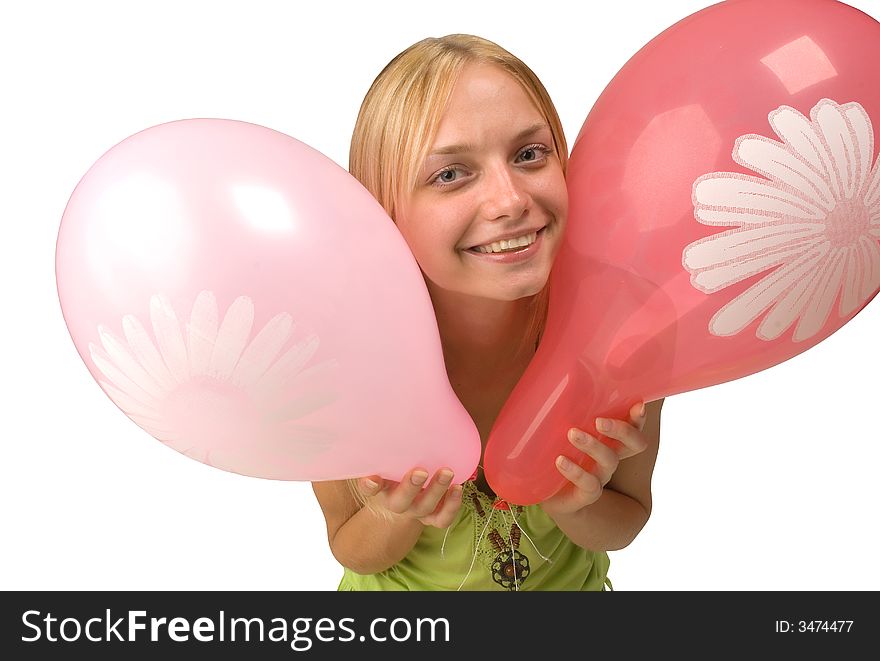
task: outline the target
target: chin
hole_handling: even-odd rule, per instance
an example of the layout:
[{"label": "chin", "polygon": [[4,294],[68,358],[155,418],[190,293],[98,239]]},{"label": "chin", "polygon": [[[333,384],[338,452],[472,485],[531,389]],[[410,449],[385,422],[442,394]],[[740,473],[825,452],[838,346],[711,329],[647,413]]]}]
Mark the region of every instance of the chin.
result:
[{"label": "chin", "polygon": [[534,297],[543,291],[547,283],[546,278],[541,281],[526,285],[526,284],[516,288],[506,287],[504,291],[498,292],[498,295],[492,297],[498,300],[513,301]]},{"label": "chin", "polygon": [[516,296],[506,299],[511,301],[520,300],[527,298],[532,298],[540,294],[544,287],[539,287]]}]

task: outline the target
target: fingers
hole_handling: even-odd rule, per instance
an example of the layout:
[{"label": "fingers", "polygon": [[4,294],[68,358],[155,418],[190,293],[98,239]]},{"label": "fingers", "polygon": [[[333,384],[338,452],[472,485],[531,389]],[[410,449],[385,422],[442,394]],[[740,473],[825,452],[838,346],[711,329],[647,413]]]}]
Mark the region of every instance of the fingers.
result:
[{"label": "fingers", "polygon": [[389,511],[399,514],[407,514],[417,518],[425,517],[435,511],[449,488],[453,478],[453,473],[449,468],[440,469],[425,487],[429,475],[424,469],[416,468],[405,475],[401,482],[389,489],[385,501],[385,506]]},{"label": "fingers", "polygon": [[420,519],[423,524],[434,526],[440,528],[445,528],[452,524],[462,504],[462,485],[453,485],[445,494],[438,508],[429,515]]},{"label": "fingers", "polygon": [[383,480],[377,476],[368,476],[370,477],[361,478],[358,482],[358,488],[365,497],[370,497],[378,493],[381,489],[383,485]]},{"label": "fingers", "polygon": [[428,473],[424,469],[416,468],[404,475],[400,482],[389,488],[385,496],[385,507],[390,511],[397,514],[401,514],[405,512],[409,509],[417,495],[421,492],[422,487],[428,479]]},{"label": "fingers", "polygon": [[561,474],[573,484],[581,495],[581,502],[577,503],[577,507],[583,506],[591,503],[597,500],[602,491],[603,485],[599,477],[590,472],[583,469],[577,464],[561,454],[556,461],[557,467]]},{"label": "fingers", "polygon": [[600,497],[603,489],[618,468],[620,460],[644,451],[648,445],[648,438],[643,432],[647,412],[643,403],[638,403],[629,410],[629,422],[605,418],[596,418],[596,430],[605,437],[604,442],[577,428],[570,429],[568,435],[569,440],[575,448],[592,459],[595,465],[588,470],[561,454],[556,461],[557,469],[575,488],[562,492],[541,503],[547,511],[570,512],[594,502]]},{"label": "fingers", "polygon": [[647,409],[644,402],[638,402],[632,406],[629,412],[630,423],[640,431],[644,429],[647,417]]},{"label": "fingers", "polygon": [[632,424],[619,420],[604,418],[596,418],[596,428],[600,433],[621,443],[623,447],[619,448],[617,452],[619,458],[626,458],[642,452],[647,448],[648,442],[641,429],[644,425],[643,418],[637,417]]},{"label": "fingers", "polygon": [[441,469],[434,476],[428,485],[417,497],[413,502],[410,509],[412,515],[418,518],[424,517],[434,512],[443,499],[450,487],[453,477],[453,472],[449,469]]},{"label": "fingers", "polygon": [[596,469],[593,471],[602,485],[607,483],[617,468],[620,458],[617,451],[606,445],[594,437],[578,429],[574,428],[569,431],[569,440],[577,449],[591,457],[596,462]]}]

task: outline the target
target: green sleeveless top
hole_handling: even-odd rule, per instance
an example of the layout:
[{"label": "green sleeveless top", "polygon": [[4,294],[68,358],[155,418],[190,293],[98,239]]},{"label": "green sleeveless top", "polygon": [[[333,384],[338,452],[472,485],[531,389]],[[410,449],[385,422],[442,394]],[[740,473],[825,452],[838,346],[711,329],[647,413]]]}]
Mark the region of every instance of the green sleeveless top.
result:
[{"label": "green sleeveless top", "polygon": [[580,591],[599,591],[610,585],[607,574],[610,562],[607,553],[586,550],[571,542],[538,505],[514,506],[495,501],[476,487],[473,481],[463,483],[462,505],[456,518],[447,530],[427,526],[413,548],[400,562],[384,571],[364,576],[345,568],[338,590],[345,591],[433,591],[463,590],[480,591],[507,590]]}]

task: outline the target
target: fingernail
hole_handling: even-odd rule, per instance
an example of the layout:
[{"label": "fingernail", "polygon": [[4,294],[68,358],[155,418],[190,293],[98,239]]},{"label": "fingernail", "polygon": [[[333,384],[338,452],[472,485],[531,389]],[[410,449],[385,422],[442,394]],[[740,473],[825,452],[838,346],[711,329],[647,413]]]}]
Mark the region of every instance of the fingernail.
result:
[{"label": "fingernail", "polygon": [[411,481],[413,485],[420,486],[425,483],[428,477],[428,473],[424,471],[419,470],[413,472],[411,476]]},{"label": "fingernail", "polygon": [[451,489],[451,496],[457,498],[461,497],[462,493],[462,486],[460,485],[454,485]]},{"label": "fingernail", "polygon": [[589,441],[591,437],[586,433],[580,430],[574,429],[569,432],[569,437],[571,441],[580,445],[586,445]]},{"label": "fingernail", "polygon": [[438,483],[444,486],[446,486],[450,484],[454,475],[452,471],[445,469],[440,471],[437,479]]},{"label": "fingernail", "polygon": [[644,403],[642,403],[639,410],[639,417],[645,417],[646,413],[646,407]]},{"label": "fingernail", "polygon": [[597,418],[596,423],[597,429],[604,432],[610,430],[611,424],[609,420],[602,418]]},{"label": "fingernail", "polygon": [[570,469],[572,465],[571,461],[567,457],[560,455],[556,461],[558,467],[562,470],[566,471]]}]

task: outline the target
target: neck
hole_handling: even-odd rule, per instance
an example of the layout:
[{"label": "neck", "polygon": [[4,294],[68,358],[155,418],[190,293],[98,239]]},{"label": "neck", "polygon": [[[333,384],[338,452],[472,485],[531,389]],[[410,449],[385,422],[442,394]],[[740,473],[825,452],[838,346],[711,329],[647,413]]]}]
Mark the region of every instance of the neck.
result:
[{"label": "neck", "polygon": [[534,312],[535,296],[511,301],[501,301],[476,297],[440,289],[430,284],[429,289],[434,307],[446,362],[448,370],[461,366],[495,371],[522,359],[529,360],[534,352],[535,338],[526,338],[531,329]]}]

